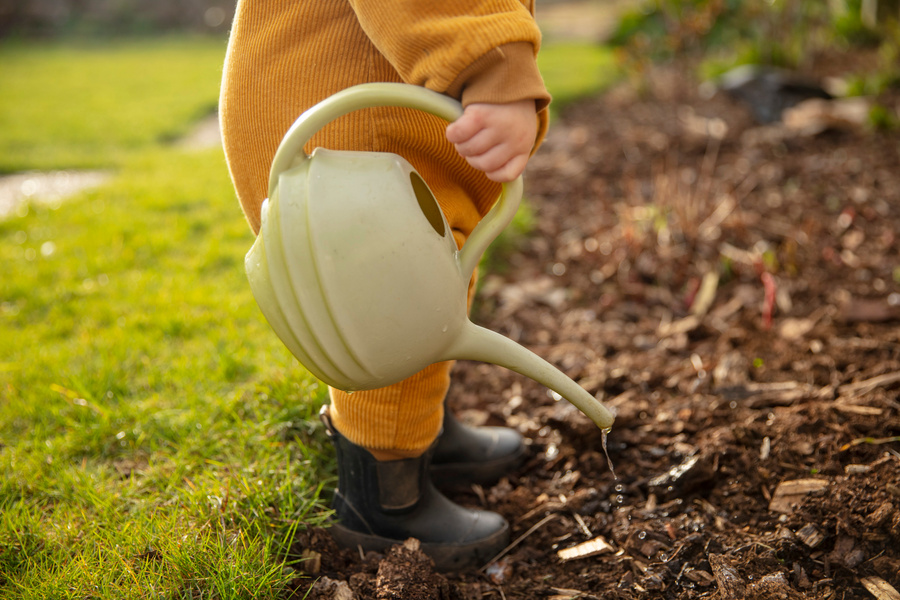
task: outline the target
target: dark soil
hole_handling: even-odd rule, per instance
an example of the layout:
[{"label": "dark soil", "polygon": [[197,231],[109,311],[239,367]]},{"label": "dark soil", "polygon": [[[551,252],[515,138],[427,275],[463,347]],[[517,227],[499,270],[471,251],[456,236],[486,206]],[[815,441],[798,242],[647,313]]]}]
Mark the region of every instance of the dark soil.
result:
[{"label": "dark soil", "polygon": [[[485,277],[473,320],[508,335],[553,362],[618,413],[608,444],[614,475],[603,452],[601,432],[579,412],[534,382],[495,366],[459,363],[450,400],[464,420],[515,427],[530,440],[530,459],[522,469],[491,488],[462,490],[454,500],[499,511],[510,521],[516,546],[482,570],[440,576],[410,543],[385,556],[337,550],[325,531],[304,532],[297,545],[321,560],[311,598],[570,599],[892,598],[889,586],[900,588],[900,199],[900,135],[842,123],[816,133],[756,124],[745,106],[719,93],[703,97],[685,72],[670,67],[651,74],[638,92],[630,86],[568,108],[529,167],[526,193],[535,211],[535,231],[505,259],[506,269]],[[812,67],[816,76],[835,75],[840,62],[824,59]],[[896,90],[880,101],[900,109]]]}]

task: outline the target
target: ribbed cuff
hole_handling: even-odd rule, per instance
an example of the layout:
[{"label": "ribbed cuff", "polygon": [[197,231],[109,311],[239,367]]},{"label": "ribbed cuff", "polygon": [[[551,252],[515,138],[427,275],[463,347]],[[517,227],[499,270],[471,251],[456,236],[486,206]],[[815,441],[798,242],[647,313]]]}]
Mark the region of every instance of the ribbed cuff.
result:
[{"label": "ribbed cuff", "polygon": [[462,71],[446,92],[450,95],[460,98],[464,106],[473,103],[503,104],[526,99],[535,99],[537,113],[550,104],[551,98],[545,87],[534,56],[534,47],[529,42],[514,42],[497,47],[481,57]]}]

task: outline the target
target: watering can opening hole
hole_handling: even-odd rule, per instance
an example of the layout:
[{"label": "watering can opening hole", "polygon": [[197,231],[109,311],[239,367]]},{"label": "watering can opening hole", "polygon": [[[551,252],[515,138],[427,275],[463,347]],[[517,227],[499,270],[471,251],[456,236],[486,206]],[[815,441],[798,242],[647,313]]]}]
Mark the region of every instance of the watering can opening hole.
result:
[{"label": "watering can opening hole", "polygon": [[409,175],[413,191],[418,202],[419,206],[432,228],[443,238],[446,233],[443,216],[436,199],[428,186],[418,173],[412,171]]}]

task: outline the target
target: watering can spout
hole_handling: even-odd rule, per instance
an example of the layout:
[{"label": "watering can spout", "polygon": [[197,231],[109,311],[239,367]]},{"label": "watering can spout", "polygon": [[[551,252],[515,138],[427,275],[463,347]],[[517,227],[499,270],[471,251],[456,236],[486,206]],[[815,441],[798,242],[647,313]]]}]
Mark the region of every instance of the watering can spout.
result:
[{"label": "watering can spout", "polygon": [[548,362],[519,344],[500,334],[467,321],[452,345],[446,352],[446,360],[460,359],[481,361],[499,365],[532,379],[557,393],[571,403],[588,417],[601,429],[605,430],[611,428],[615,416],[601,403],[583,388]]}]

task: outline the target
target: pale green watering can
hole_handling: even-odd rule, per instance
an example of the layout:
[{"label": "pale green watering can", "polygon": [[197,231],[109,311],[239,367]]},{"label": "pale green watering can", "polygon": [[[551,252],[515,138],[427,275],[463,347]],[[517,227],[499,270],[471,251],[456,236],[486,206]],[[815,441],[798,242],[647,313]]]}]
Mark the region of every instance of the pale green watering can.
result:
[{"label": "pale green watering can", "polygon": [[504,186],[497,203],[476,227],[461,250],[457,250],[451,230],[427,185],[404,158],[390,153],[334,151],[318,148],[308,157],[302,148],[321,127],[346,113],[366,107],[399,106],[422,110],[452,122],[462,114],[461,105],[452,99],[418,86],[381,82],[346,88],[303,113],[287,132],[273,160],[269,181],[269,198],[263,203],[261,232],[246,257],[246,268],[254,296],[266,318],[285,345],[311,373],[330,386],[347,391],[375,389],[399,382],[435,362],[464,358],[498,364],[538,381],[574,404],[604,430],[612,425],[613,416],[598,400],[546,361],[502,335],[476,325],[468,319],[466,304],[468,282],[485,249],[513,218],[522,194],[521,178]]}]

